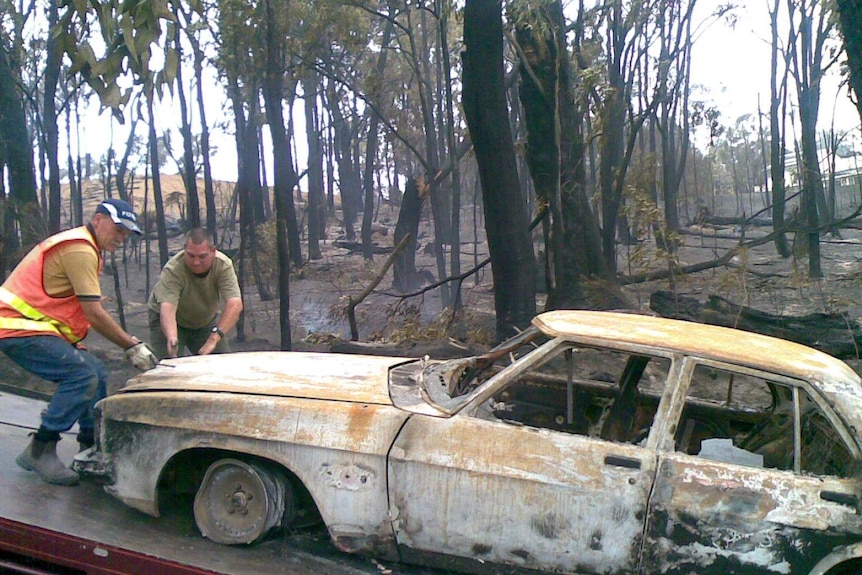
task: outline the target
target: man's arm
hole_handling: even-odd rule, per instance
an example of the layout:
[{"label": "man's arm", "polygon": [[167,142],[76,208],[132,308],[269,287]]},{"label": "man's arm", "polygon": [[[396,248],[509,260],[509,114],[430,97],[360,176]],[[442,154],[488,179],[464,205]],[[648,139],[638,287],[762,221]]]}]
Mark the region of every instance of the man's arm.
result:
[{"label": "man's arm", "polygon": [[243,309],[242,297],[234,297],[226,300],[225,307],[219,319],[218,326],[222,331],[226,333],[233,329],[236,324]]},{"label": "man's arm", "polygon": [[160,321],[161,329],[166,339],[167,357],[177,357],[179,351],[178,346],[178,330],[176,318],[177,310],[177,305],[167,302],[160,303]]},{"label": "man's arm", "polygon": [[[224,309],[219,319],[218,327],[223,333],[227,334],[236,324],[243,309],[242,297],[231,297],[226,300]],[[199,355],[205,355],[211,353],[220,340],[221,336],[217,333],[213,333],[209,335],[206,343],[199,350]]]},{"label": "man's arm", "polygon": [[95,330],[111,342],[125,350],[139,343],[138,339],[124,331],[121,327],[105,309],[99,301],[94,301],[80,300],[81,307],[87,319]]}]

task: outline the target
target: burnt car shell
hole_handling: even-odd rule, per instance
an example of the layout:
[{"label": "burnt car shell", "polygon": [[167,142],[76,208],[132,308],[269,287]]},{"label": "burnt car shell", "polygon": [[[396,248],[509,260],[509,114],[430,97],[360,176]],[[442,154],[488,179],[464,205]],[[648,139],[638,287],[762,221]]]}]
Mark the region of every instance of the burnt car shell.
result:
[{"label": "burnt car shell", "polygon": [[[835,565],[858,567],[862,554],[859,500],[862,493],[858,464],[862,457],[862,382],[847,365],[820,352],[791,342],[720,327],[622,313],[561,311],[542,314],[516,343],[478,357],[439,362],[402,358],[283,352],[252,352],[170,360],[131,380],[121,392],[99,403],[101,464],[114,476],[106,491],[139,510],[158,516],[158,486],[162,473],[183,453],[273,463],[289,472],[309,491],[337,547],[345,551],[370,551],[384,558],[408,558],[411,551],[459,557],[497,573],[493,564],[564,573],[766,573],[824,575]],[[797,456],[802,415],[810,402],[846,455],[838,473],[810,473],[797,467],[747,466],[706,458],[698,450],[679,448],[685,420],[700,412],[738,417],[741,427],[777,420],[787,409],[787,440]],[[771,403],[752,409],[689,402],[698,368],[762,380],[786,390]],[[540,370],[555,361],[609,350],[623,358],[621,376]],[[588,425],[575,425],[564,401],[584,401]],[[615,409],[624,399],[632,401],[629,412]],[[642,414],[651,422],[640,432]],[[537,347],[522,356],[515,349]],[[510,365],[492,363],[511,356]]]},{"label": "burnt car shell", "polygon": [[[409,412],[395,406],[389,394],[388,377],[390,368],[422,363],[414,359],[370,356],[337,356],[332,354],[291,352],[288,356],[280,352],[253,352],[249,353],[188,357],[162,362],[159,366],[130,380],[126,388],[99,403],[101,464],[113,481],[104,488],[126,504],[154,516],[159,516],[158,485],[161,472],[176,453],[212,449],[260,457],[283,466],[307,487],[336,544],[348,551],[373,550],[385,557],[392,556],[392,534],[386,498],[386,454]],[[411,404],[426,405],[405,392],[403,401],[409,410]],[[353,507],[362,520],[351,521]],[[368,528],[367,516],[373,517],[373,527]],[[337,508],[339,520],[332,520]]]}]

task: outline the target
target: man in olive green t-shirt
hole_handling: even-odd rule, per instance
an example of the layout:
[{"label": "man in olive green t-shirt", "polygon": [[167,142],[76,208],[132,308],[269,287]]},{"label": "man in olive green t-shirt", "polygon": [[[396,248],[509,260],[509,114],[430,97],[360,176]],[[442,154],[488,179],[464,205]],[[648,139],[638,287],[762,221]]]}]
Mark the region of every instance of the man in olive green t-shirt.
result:
[{"label": "man in olive green t-shirt", "polygon": [[[243,309],[242,298],[233,264],[229,257],[216,249],[211,233],[196,227],[188,232],[183,251],[172,257],[163,267],[159,280],[153,289],[148,302],[148,317],[152,348],[159,358],[178,356],[183,348],[187,348],[193,354],[225,353],[231,350],[225,334],[234,327]],[[220,302],[224,302],[224,309],[219,317],[218,312]]]}]

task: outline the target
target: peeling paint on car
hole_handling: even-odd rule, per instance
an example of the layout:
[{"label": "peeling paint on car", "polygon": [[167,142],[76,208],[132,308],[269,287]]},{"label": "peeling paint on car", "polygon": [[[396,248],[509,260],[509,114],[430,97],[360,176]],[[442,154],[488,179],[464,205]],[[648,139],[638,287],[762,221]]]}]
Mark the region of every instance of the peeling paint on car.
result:
[{"label": "peeling paint on car", "polygon": [[375,488],[376,475],[373,470],[354,464],[336,464],[332,465],[328,464],[324,464],[320,472],[321,480],[324,484],[328,485],[337,489],[345,489],[351,491],[355,491],[371,489]]}]

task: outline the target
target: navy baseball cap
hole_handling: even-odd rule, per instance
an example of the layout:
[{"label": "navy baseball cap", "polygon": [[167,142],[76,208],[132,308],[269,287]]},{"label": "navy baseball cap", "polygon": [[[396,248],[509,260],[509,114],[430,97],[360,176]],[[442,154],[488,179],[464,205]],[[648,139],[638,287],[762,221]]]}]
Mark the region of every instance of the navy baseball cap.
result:
[{"label": "navy baseball cap", "polygon": [[137,217],[132,206],[128,202],[118,199],[107,199],[100,203],[95,212],[100,213],[110,216],[113,222],[126,228],[136,234],[141,235],[142,233],[137,224]]}]

